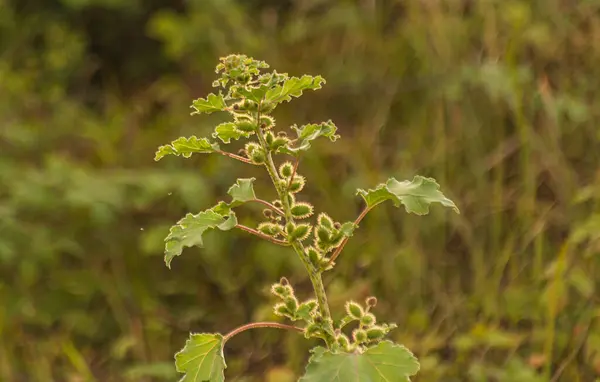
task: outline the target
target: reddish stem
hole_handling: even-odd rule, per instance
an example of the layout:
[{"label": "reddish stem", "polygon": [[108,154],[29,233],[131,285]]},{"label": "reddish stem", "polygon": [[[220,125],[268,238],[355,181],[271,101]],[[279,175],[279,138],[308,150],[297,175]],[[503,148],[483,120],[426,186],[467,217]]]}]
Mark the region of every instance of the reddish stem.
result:
[{"label": "reddish stem", "polygon": [[229,340],[232,337],[242,332],[250,329],[261,328],[273,328],[289,330],[294,330],[303,333],[304,329],[299,327],[273,322],[255,322],[257,323],[252,323],[244,325],[233,330],[227,334],[223,338],[223,344]]},{"label": "reddish stem", "polygon": [[[330,260],[325,268],[327,268],[332,265],[337,258],[339,256],[345,245],[349,239],[347,236],[342,242],[339,247],[337,247],[332,256]],[[360,222],[372,208],[366,207],[365,208],[353,223],[357,226]]]},{"label": "reddish stem", "polygon": [[245,231],[262,238],[271,242],[277,244],[284,246],[288,246],[291,244],[286,241],[282,240],[280,240],[262,233],[252,228],[243,225],[237,224],[235,227]]},{"label": "reddish stem", "polygon": [[231,158],[235,159],[248,164],[251,164],[256,165],[247,158],[245,158],[236,154],[235,154],[220,150],[217,150],[216,152],[222,155],[227,156]]},{"label": "reddish stem", "polygon": [[289,180],[288,184],[286,188],[286,191],[289,191],[292,182],[297,172],[297,169],[299,165],[299,161],[300,159],[301,158],[297,157],[294,165],[292,174]]},{"label": "reddish stem", "polygon": [[254,202],[257,202],[262,204],[266,206],[274,211],[278,214],[282,216],[284,216],[285,215],[283,211],[276,207],[272,204],[264,200],[260,199],[253,199]]}]

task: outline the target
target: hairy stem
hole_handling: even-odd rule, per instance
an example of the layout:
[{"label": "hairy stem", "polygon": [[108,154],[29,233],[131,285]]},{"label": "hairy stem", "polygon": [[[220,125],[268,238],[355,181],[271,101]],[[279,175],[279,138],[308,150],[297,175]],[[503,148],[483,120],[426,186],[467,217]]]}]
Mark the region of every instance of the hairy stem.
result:
[{"label": "hairy stem", "polygon": [[250,329],[259,328],[274,328],[290,330],[294,330],[303,333],[304,329],[299,327],[273,322],[256,322],[254,323],[247,324],[233,330],[227,334],[223,338],[223,344],[229,340],[232,337],[242,332]]},{"label": "hairy stem", "polygon": [[287,241],[281,240],[275,238],[262,233],[252,228],[239,224],[238,223],[235,227],[245,231],[262,238],[271,242],[277,244],[284,246],[289,246],[291,245]]},{"label": "hairy stem", "polygon": [[220,150],[216,151],[216,152],[222,155],[227,156],[229,157],[245,163],[255,165],[253,162],[248,159],[239,155],[224,151]]},{"label": "hairy stem", "polygon": [[[320,314],[327,322],[332,322],[331,315],[320,271],[313,266],[301,243],[299,241],[295,241],[290,244],[304,265],[309,275],[309,278],[313,287],[317,301]],[[287,223],[293,223],[294,221],[291,211],[291,207],[287,195],[287,185],[281,186],[281,180],[279,176],[271,153],[269,150],[260,125],[257,130],[257,136],[260,144],[266,155],[266,161],[265,165],[278,194],[283,206],[284,215]],[[257,119],[260,120],[260,104]]]}]

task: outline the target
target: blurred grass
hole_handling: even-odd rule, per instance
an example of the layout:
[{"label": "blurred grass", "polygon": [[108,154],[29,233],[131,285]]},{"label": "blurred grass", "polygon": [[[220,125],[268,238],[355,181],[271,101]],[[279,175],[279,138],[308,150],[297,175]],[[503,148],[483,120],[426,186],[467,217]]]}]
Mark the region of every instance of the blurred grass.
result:
[{"label": "blurred grass", "polygon": [[[268,283],[287,275],[301,293],[310,293],[310,285],[294,256],[239,233],[208,234],[205,249],[190,249],[167,270],[162,261],[162,241],[170,225],[188,211],[200,211],[220,198],[237,177],[256,170],[212,156],[152,162],[155,148],[181,135],[208,135],[220,117],[189,117],[190,100],[208,93],[217,57],[237,51],[254,56],[289,74],[322,74],[327,86],[279,109],[275,115],[280,126],[334,119],[343,137],[337,144],[322,142],[303,161],[299,171],[309,179],[305,195],[338,220],[353,219],[362,207],[354,189],[373,186],[391,176],[410,179],[415,173],[435,177],[463,212],[458,217],[435,208],[428,217],[409,216],[389,206],[370,213],[338,262],[338,272],[325,278],[334,311],[347,300],[377,295],[379,316],[400,325],[392,337],[415,351],[423,363],[418,381],[593,381],[600,373],[600,345],[598,288],[600,223],[600,150],[599,115],[600,1],[563,2],[558,0],[448,1],[267,1],[208,0],[119,2],[112,0],[0,0],[0,303],[0,381],[165,381],[177,378],[170,362],[190,331],[226,331],[249,320],[272,319]],[[301,372],[309,346],[302,338],[278,332],[248,331],[227,344],[228,378],[239,381],[285,381]]]}]

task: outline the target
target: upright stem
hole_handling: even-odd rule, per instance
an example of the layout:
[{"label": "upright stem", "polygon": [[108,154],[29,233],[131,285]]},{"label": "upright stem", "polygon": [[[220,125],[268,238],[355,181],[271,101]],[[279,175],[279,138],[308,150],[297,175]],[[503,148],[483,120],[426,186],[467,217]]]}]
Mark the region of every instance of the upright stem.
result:
[{"label": "upright stem", "polygon": [[[307,271],[314,290],[321,316],[329,322],[332,322],[327,298],[320,271],[313,266],[301,243],[295,240],[291,245],[304,265]],[[291,207],[287,195],[287,185],[283,185],[279,176],[274,162],[265,139],[259,122],[257,133],[258,140],[266,155],[266,168],[276,189],[283,206],[283,211],[285,215],[286,223],[293,223],[294,221],[291,211]],[[258,119],[260,122],[260,106],[259,104]]]}]

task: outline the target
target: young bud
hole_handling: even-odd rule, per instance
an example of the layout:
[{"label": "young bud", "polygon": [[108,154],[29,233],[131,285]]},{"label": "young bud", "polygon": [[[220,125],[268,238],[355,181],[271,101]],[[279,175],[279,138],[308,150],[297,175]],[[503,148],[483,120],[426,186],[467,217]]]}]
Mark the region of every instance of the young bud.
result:
[{"label": "young bud", "polygon": [[376,320],[375,316],[371,313],[367,313],[363,315],[360,320],[360,323],[362,326],[369,327],[373,326],[376,322]]},{"label": "young bud", "polygon": [[321,266],[322,258],[318,251],[313,247],[309,247],[305,250],[308,255],[310,261],[313,266],[318,269]]},{"label": "young bud", "polygon": [[304,320],[309,321],[311,318],[312,313],[314,312],[317,306],[317,302],[314,300],[309,300],[299,305],[297,310],[296,313],[296,317]]},{"label": "young bud", "polygon": [[334,230],[334,223],[332,219],[325,213],[320,213],[318,217],[318,225],[322,226],[330,230]]},{"label": "young bud", "polygon": [[291,183],[290,182],[289,191],[292,193],[296,193],[300,192],[303,188],[305,184],[305,179],[304,177],[299,175],[295,175]]},{"label": "young bud", "polygon": [[336,340],[339,346],[345,350],[346,349],[350,346],[350,341],[348,337],[345,334],[341,333],[343,334],[339,334],[336,338]]},{"label": "young bud", "polygon": [[306,339],[313,337],[320,335],[321,331],[321,329],[319,325],[315,323],[311,323],[305,328],[304,333]]},{"label": "young bud", "polygon": [[292,317],[292,314],[286,306],[286,305],[282,303],[279,303],[274,306],[274,313],[279,316],[290,317]]},{"label": "young bud", "polygon": [[272,128],[275,124],[275,120],[273,117],[265,115],[262,115],[260,118],[261,127],[263,127],[263,129],[268,129]]},{"label": "young bud", "polygon": [[366,333],[368,340],[373,341],[379,340],[383,338],[386,334],[388,332],[383,328],[378,326],[374,326],[369,328],[366,330]]},{"label": "young bud", "polygon": [[272,287],[272,293],[278,296],[282,296],[286,289],[283,285],[278,284],[274,284]]},{"label": "young bud", "polygon": [[258,225],[257,229],[262,233],[269,236],[276,236],[280,234],[282,230],[280,226],[276,224],[272,223],[264,222]]},{"label": "young bud", "polygon": [[250,154],[250,158],[249,158],[253,163],[258,165],[263,164],[264,164],[266,160],[266,156],[263,150],[261,149],[256,149]]},{"label": "young bud", "polygon": [[280,283],[277,283],[272,285],[271,289],[271,293],[276,296],[282,299],[293,295],[293,290],[290,285],[284,285]]},{"label": "young bud", "polygon": [[257,126],[255,122],[251,119],[246,117],[247,118],[244,118],[238,117],[235,123],[236,129],[246,133],[255,132]]},{"label": "young bud", "polygon": [[292,206],[296,204],[296,199],[294,194],[292,194],[288,193],[287,195],[288,205]]},{"label": "young bud", "polygon": [[297,299],[293,296],[289,296],[285,298],[284,303],[287,309],[293,314],[295,314],[298,308],[298,303]]},{"label": "young bud", "polygon": [[368,339],[366,331],[361,329],[355,329],[352,334],[353,334],[353,336],[354,342],[358,344],[366,342]]},{"label": "young bud", "polygon": [[330,240],[330,234],[331,234],[329,230],[323,226],[317,226],[315,229],[315,235],[319,242],[328,243]]},{"label": "young bud", "polygon": [[279,200],[274,200],[272,203],[275,207],[280,209],[283,208],[282,202]]},{"label": "young bud", "polygon": [[301,202],[296,204],[291,208],[291,212],[294,218],[299,219],[304,219],[310,217],[313,213],[313,206],[309,204],[304,202]]},{"label": "young bud", "polygon": [[287,133],[284,131],[280,131],[278,132],[277,133],[277,137],[283,138],[287,138]]},{"label": "young bud", "polygon": [[302,241],[306,239],[310,234],[311,228],[312,228],[310,224],[300,224],[296,226],[291,234],[289,234],[290,240],[295,240]]},{"label": "young bud", "polygon": [[371,296],[367,298],[365,302],[366,302],[367,308],[375,307],[377,304],[377,298],[373,296]]},{"label": "young bud", "polygon": [[259,144],[255,142],[250,142],[245,144],[245,150],[249,158],[255,151],[261,150],[261,148]]},{"label": "young bud", "polygon": [[271,219],[273,215],[273,211],[270,209],[264,209],[263,211],[263,215],[267,218]]},{"label": "young bud", "polygon": [[296,228],[296,226],[295,224],[290,222],[291,223],[287,223],[285,227],[285,230],[288,235],[292,235],[292,234]]},{"label": "young bud", "polygon": [[285,162],[280,166],[279,170],[279,174],[284,178],[288,178],[292,176],[293,170],[294,167],[292,163],[288,161],[289,162]]},{"label": "young bud", "polygon": [[348,303],[347,301],[345,308],[347,313],[351,318],[359,320],[363,317],[364,313],[363,309],[360,305],[353,301],[349,301]]},{"label": "young bud", "polygon": [[258,105],[256,102],[252,101],[245,99],[247,100],[242,101],[242,104],[241,104],[239,109],[253,112],[258,110]]},{"label": "young bud", "polygon": [[276,151],[281,147],[282,147],[289,143],[289,139],[281,137],[275,137],[273,141],[269,146],[270,150],[275,151]]},{"label": "young bud", "polygon": [[344,236],[341,232],[337,231],[330,239],[330,244],[332,248],[337,248],[342,242],[345,237]]},{"label": "young bud", "polygon": [[267,132],[265,135],[265,140],[268,146],[272,145],[274,138],[274,134],[273,136],[272,132]]},{"label": "young bud", "polygon": [[281,277],[279,282],[281,282],[279,283],[285,286],[288,285],[286,286],[291,286],[291,284],[290,284],[288,279],[285,277]]},{"label": "young bud", "polygon": [[[289,285],[278,283],[280,284],[274,284],[271,289],[271,292],[276,296],[283,299],[289,296],[294,296],[294,292],[293,288]],[[277,290],[275,290],[275,287],[277,287]]]},{"label": "young bud", "polygon": [[306,300],[302,305],[307,307],[307,309],[311,312],[315,310],[317,308],[318,304],[316,300],[314,299],[308,299],[310,300]]}]

